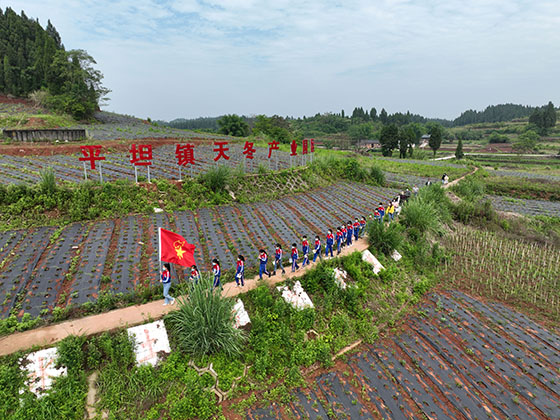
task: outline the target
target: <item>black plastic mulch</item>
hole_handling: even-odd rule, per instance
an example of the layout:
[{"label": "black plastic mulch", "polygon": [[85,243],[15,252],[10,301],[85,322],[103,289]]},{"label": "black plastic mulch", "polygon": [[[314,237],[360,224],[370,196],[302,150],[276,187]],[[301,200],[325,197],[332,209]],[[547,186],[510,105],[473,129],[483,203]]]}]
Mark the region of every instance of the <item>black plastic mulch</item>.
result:
[{"label": "black plastic mulch", "polygon": [[139,279],[141,259],[142,241],[142,226],[141,219],[137,216],[129,216],[122,219],[121,230],[119,233],[118,241],[113,268],[111,275],[111,289],[116,293],[126,293],[134,290]]}]

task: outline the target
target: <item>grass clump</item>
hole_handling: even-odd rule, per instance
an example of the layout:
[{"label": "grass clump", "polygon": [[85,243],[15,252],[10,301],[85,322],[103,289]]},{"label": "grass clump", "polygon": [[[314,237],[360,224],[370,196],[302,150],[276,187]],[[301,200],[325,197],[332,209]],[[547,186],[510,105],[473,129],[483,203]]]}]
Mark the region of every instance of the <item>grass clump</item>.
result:
[{"label": "grass clump", "polygon": [[194,285],[188,297],[184,298],[178,298],[179,309],[169,314],[167,318],[176,336],[178,347],[186,353],[195,356],[202,356],[222,352],[229,357],[238,356],[241,352],[244,335],[243,331],[235,328],[233,324],[233,309],[234,303],[233,299],[222,297],[221,290],[213,288],[212,279],[208,276],[203,276],[200,282]]},{"label": "grass clump", "polygon": [[376,221],[370,221],[366,227],[370,246],[377,250],[385,255],[389,255],[402,244],[404,238],[402,225],[395,223],[390,224],[386,227],[384,223],[379,223]]},{"label": "grass clump", "polygon": [[215,193],[219,193],[225,191],[230,184],[232,180],[232,175],[231,171],[229,167],[220,165],[214,168],[211,168],[206,172],[200,175],[200,183],[202,184]]},{"label": "grass clump", "polygon": [[403,208],[401,215],[401,223],[408,228],[417,234],[422,235],[428,233],[435,234],[439,236],[443,235],[446,224],[451,221],[450,204],[449,200],[445,195],[445,191],[437,183],[428,187],[421,189],[418,195],[409,200]]}]

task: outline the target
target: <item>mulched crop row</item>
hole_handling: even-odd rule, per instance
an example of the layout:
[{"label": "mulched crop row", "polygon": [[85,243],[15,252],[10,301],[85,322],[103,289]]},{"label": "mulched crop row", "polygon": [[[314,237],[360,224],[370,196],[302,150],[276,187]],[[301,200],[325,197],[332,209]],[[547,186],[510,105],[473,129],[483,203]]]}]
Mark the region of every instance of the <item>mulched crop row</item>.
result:
[{"label": "mulched crop row", "polygon": [[[23,231],[0,233],[0,253],[8,255],[14,247],[18,256],[10,256],[1,270],[0,298],[4,299],[9,292],[11,300],[6,300],[3,315],[7,316],[13,307],[18,290],[11,291],[17,272],[28,266],[28,260],[34,263],[23,281],[28,287],[22,309],[36,316],[46,309],[50,312],[56,305],[81,304],[97,300],[100,290],[125,293],[139,290],[142,285],[157,284],[159,273],[157,226],[175,230],[196,246],[195,260],[202,271],[210,271],[212,257],[220,258],[223,271],[233,268],[238,253],[244,254],[247,268],[258,265],[258,249],[263,248],[269,252],[271,269],[275,243],[280,242],[288,259],[291,244],[295,242],[301,252],[301,237],[306,234],[312,247],[315,235],[319,235],[324,250],[327,229],[368,214],[380,199],[385,201],[395,191],[352,183],[342,183],[327,188],[262,203],[199,209],[194,213],[190,211],[179,211],[172,214],[159,213],[148,216],[132,215],[116,221],[97,221],[87,225],[72,224],[48,247],[49,234],[44,233],[46,242],[38,256],[22,241]],[[35,266],[40,255],[44,259],[36,270]],[[181,268],[187,278],[190,270]],[[29,243],[41,242],[33,238],[28,239]]]},{"label": "mulched crop row", "polygon": [[514,199],[493,195],[487,195],[496,210],[518,213],[523,215],[534,216],[543,216],[560,217],[560,202],[528,199]]},{"label": "mulched crop row", "polygon": [[466,166],[462,164],[457,164],[446,161],[419,160],[411,159],[403,159],[387,157],[376,157],[378,159],[395,162],[400,163],[409,163],[422,165],[433,166],[445,167],[462,168],[466,168]]},{"label": "mulched crop row", "polygon": [[512,177],[532,179],[541,179],[553,181],[560,181],[560,176],[542,174],[538,173],[525,172],[519,171],[490,170],[488,170],[489,174],[491,175],[508,177]]},{"label": "mulched crop row", "polygon": [[[277,418],[316,418],[328,414],[337,418],[389,418],[404,419],[427,418],[478,419],[488,418],[537,419],[560,419],[560,393],[558,377],[560,336],[500,304],[482,302],[460,292],[430,295],[417,315],[412,315],[403,327],[399,335],[387,338],[351,357],[332,371],[319,375],[311,389],[294,391],[293,396],[297,402],[278,407],[251,409],[246,418],[272,419]],[[282,410],[285,416],[278,417]]]}]

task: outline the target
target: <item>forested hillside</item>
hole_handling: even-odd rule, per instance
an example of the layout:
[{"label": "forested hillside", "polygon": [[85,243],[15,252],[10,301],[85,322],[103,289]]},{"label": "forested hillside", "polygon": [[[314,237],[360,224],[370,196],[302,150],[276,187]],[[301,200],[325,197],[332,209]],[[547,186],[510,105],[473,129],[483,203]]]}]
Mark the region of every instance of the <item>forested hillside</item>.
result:
[{"label": "forested hillside", "polygon": [[534,111],[534,107],[508,103],[509,104],[489,105],[484,111],[468,110],[464,112],[452,122],[454,126],[459,126],[478,123],[492,123],[496,122],[509,121],[513,119],[528,117]]},{"label": "forested hillside", "polygon": [[4,11],[0,10],[0,92],[20,97],[32,96],[39,103],[55,110],[68,113],[80,119],[90,117],[98,107],[100,99],[109,91],[101,85],[103,75],[92,67],[95,63],[94,59],[83,50],[66,51],[59,34],[49,20],[45,29],[38,21],[27,17],[23,11],[19,15],[9,8]]}]

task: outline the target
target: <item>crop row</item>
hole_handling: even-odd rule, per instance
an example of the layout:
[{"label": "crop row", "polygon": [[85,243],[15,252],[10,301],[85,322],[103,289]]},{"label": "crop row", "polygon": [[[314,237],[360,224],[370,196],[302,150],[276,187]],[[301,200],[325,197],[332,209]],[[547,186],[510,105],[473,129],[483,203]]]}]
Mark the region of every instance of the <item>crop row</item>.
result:
[{"label": "crop row", "polygon": [[543,216],[560,217],[560,202],[549,201],[541,200],[525,199],[509,198],[501,196],[491,195],[487,195],[496,210],[518,213],[523,215],[534,216]]},{"label": "crop row", "polygon": [[[0,183],[34,183],[40,179],[40,171],[49,167],[53,169],[56,177],[59,181],[80,182],[84,180],[83,162],[79,161],[80,156],[60,155],[51,156],[32,156],[28,157],[8,156],[0,156]],[[216,155],[212,145],[199,145],[195,147],[194,155],[196,164],[183,167],[180,175],[175,156],[175,145],[165,145],[153,149],[153,163],[149,170],[152,179],[176,179],[199,175],[216,166],[214,159]],[[246,158],[242,153],[242,145],[236,144],[229,144],[228,160],[220,159],[219,164],[231,167],[243,166],[247,172],[255,172],[261,163],[273,170],[289,168],[290,164],[289,153],[275,150],[272,158],[268,160],[268,149],[258,148],[252,160]],[[106,159],[101,163],[102,167],[103,179],[107,181],[122,179],[135,180],[134,168],[127,153],[111,153],[104,155]],[[98,169],[91,171],[87,162],[88,178],[95,180],[99,179]],[[147,177],[147,167],[137,167],[139,176]],[[300,161],[294,160],[294,165]],[[95,166],[100,167],[98,161]]]},{"label": "crop row", "polygon": [[[319,235],[324,245],[327,230],[359,217],[367,216],[380,201],[386,202],[396,191],[353,183],[341,183],[318,190],[264,203],[198,209],[196,212],[180,211],[171,214],[160,213],[147,216],[134,215],[112,221],[98,221],[87,224],[77,223],[61,228],[40,228],[26,232],[17,230],[0,234],[0,297],[2,317],[6,317],[11,311],[28,312],[35,316],[48,314],[55,306],[64,306],[70,303],[79,304],[95,300],[102,289],[125,293],[141,290],[144,286],[157,283],[159,263],[157,257],[157,226],[175,230],[196,246],[195,259],[200,268],[209,270],[211,258],[219,258],[225,271],[233,267],[238,253],[245,254],[247,267],[256,266],[258,250],[265,247],[272,256],[275,243],[281,242],[287,256],[291,243],[300,243],[302,235],[307,235],[311,242],[315,235]],[[180,271],[177,275],[181,278],[189,276]]]},{"label": "crop row", "polygon": [[491,170],[489,170],[489,173],[496,176],[525,178],[534,179],[541,179],[553,181],[560,181],[560,176],[550,175],[537,173],[517,171],[492,170]]},{"label": "crop row", "polygon": [[296,390],[290,402],[283,406],[275,404],[269,407],[252,408],[246,417],[252,419],[307,418],[397,418],[402,419],[425,418],[452,418],[457,419],[508,418],[527,419],[560,418],[560,382],[557,377],[560,364],[560,337],[520,314],[512,311],[501,304],[485,304],[458,291],[449,294],[433,294],[418,313],[403,326],[401,334],[384,340],[355,355],[334,370],[318,376],[312,388]]}]

